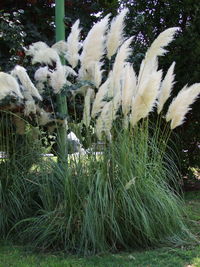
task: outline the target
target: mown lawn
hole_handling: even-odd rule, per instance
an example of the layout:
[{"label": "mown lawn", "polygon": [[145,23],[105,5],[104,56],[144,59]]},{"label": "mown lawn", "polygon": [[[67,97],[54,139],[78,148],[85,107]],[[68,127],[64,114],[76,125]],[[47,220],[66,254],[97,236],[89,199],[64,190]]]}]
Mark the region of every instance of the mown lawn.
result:
[{"label": "mown lawn", "polygon": [[[68,256],[60,253],[58,254],[52,254],[34,253],[29,251],[28,248],[2,244],[0,247],[0,267],[72,267],[113,267],[127,267],[136,266],[159,267],[165,267],[169,266],[174,267],[200,267],[200,245],[192,245],[184,247],[174,248],[161,248],[152,250],[138,251],[127,253],[102,255],[84,258],[80,258],[73,256]],[[200,191],[196,192],[187,193],[185,198],[186,198],[188,212],[190,219],[191,228],[198,239],[200,236]]]}]

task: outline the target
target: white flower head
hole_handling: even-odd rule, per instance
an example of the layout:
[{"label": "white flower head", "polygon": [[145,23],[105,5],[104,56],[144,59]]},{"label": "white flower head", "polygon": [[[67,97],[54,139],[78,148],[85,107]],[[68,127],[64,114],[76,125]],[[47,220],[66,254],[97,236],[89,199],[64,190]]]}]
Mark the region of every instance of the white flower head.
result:
[{"label": "white flower head", "polygon": [[23,98],[23,96],[20,90],[19,84],[18,84],[16,79],[11,75],[3,72],[0,72],[0,100],[7,96],[8,95],[12,95],[13,93],[17,96],[21,98]]},{"label": "white flower head", "polygon": [[77,66],[79,58],[79,51],[81,47],[79,41],[81,28],[80,30],[79,26],[80,22],[78,19],[73,25],[70,33],[67,39],[66,46],[65,57],[69,63],[72,67],[73,68],[75,68]]},{"label": "white flower head", "polygon": [[65,41],[62,40],[55,43],[55,44],[50,47],[55,50],[56,50],[56,52],[60,55],[61,55],[67,52],[67,46]]},{"label": "white flower head", "polygon": [[34,56],[39,50],[43,50],[49,47],[46,43],[39,41],[40,42],[36,42],[31,45],[30,45],[28,49],[25,49],[26,56],[27,55]]},{"label": "white flower head", "polygon": [[185,117],[187,113],[191,108],[191,106],[198,97],[200,93],[200,83],[195,83],[197,84],[194,84],[189,87],[185,86],[178,94],[173,100],[168,109],[168,111],[166,115],[166,121],[171,121],[171,129],[173,129],[181,125],[184,121]]},{"label": "white flower head", "polygon": [[34,79],[39,82],[46,82],[49,74],[50,74],[50,73],[47,66],[45,67],[41,67],[38,69],[37,70],[34,75]]},{"label": "white flower head", "polygon": [[112,20],[109,32],[107,38],[107,55],[108,59],[112,59],[110,58],[116,53],[119,46],[123,43],[124,39],[123,33],[124,25],[124,20],[126,15],[128,11],[128,9],[123,9],[118,16],[117,16]]},{"label": "white flower head", "polygon": [[42,100],[42,98],[37,89],[32,82],[26,71],[26,69],[18,65],[13,69],[14,70],[10,73],[14,76],[18,78],[22,85],[26,90],[30,92],[30,95],[39,99],[40,100]]},{"label": "white flower head", "polygon": [[41,63],[43,63],[47,65],[52,65],[52,64],[57,62],[61,60],[60,59],[58,53],[52,48],[44,48],[46,49],[41,49],[36,52],[35,53],[33,56],[32,60],[32,64]]},{"label": "white flower head", "polygon": [[27,100],[25,101],[24,114],[25,116],[29,116],[30,114],[31,113],[36,114],[36,108],[37,110],[36,105],[34,100]]}]

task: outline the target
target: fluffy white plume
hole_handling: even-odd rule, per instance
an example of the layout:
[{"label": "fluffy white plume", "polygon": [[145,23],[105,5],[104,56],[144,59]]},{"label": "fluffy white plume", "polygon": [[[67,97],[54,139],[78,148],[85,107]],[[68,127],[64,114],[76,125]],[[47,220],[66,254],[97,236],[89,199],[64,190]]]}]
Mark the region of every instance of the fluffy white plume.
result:
[{"label": "fluffy white plume", "polygon": [[128,11],[128,9],[123,9],[118,16],[117,16],[112,20],[109,32],[107,38],[107,45],[106,43],[107,49],[107,55],[108,59],[112,59],[111,58],[116,52],[119,46],[123,43],[124,39],[123,34],[124,24],[124,20],[126,15]]},{"label": "fluffy white plume", "polygon": [[56,50],[56,52],[60,55],[65,54],[67,51],[67,46],[65,41],[62,40],[55,43],[55,44],[50,47],[55,50]]},{"label": "fluffy white plume", "polygon": [[87,128],[88,126],[89,128],[91,118],[90,114],[91,108],[91,101],[94,97],[94,90],[90,88],[87,91],[86,96],[85,94],[84,105],[83,118],[83,122]]},{"label": "fluffy white plume", "polygon": [[77,74],[72,68],[68,66],[64,66],[65,71],[66,75],[66,79],[68,76],[77,76]]},{"label": "fluffy white plume", "polygon": [[107,96],[110,81],[109,76],[108,78],[100,87],[96,95],[92,108],[92,115],[91,113],[92,118],[95,118],[98,113],[100,113],[106,102],[105,103],[106,94]]},{"label": "fluffy white plume", "polygon": [[140,83],[141,83],[147,78],[145,77],[149,77],[153,72],[157,71],[158,67],[158,61],[156,57],[152,59],[147,61],[147,60],[144,59],[141,64],[140,67],[140,68],[138,76],[138,82],[136,92],[137,93],[138,89],[139,91]]},{"label": "fluffy white plume", "polygon": [[16,79],[12,76],[9,74],[2,72],[0,72],[0,100],[2,99],[8,95],[14,94],[21,98],[23,98],[23,95],[21,93],[20,88],[18,84]]},{"label": "fluffy white plume", "polygon": [[127,63],[124,68],[124,73],[122,81],[122,110],[125,117],[129,112],[131,107],[132,99],[135,96],[136,92],[136,88],[137,78],[133,68],[131,64],[129,63]]},{"label": "fluffy white plume", "polygon": [[174,28],[169,28],[164,31],[161,33],[159,35],[153,42],[151,46],[147,51],[145,58],[145,60],[151,60],[155,57],[161,56],[165,54],[168,51],[164,49],[174,38],[175,33],[180,29],[177,27],[172,27]]},{"label": "fluffy white plume", "polygon": [[93,73],[94,71],[93,75],[94,79],[93,78],[94,85],[97,87],[95,88],[99,88],[100,85],[102,81],[102,76],[103,70],[101,69],[102,65],[102,64],[101,62],[97,62],[94,66]]},{"label": "fluffy white plume", "polygon": [[34,75],[34,79],[39,82],[43,82],[47,81],[48,76],[50,73],[47,66],[45,67],[41,67],[38,69],[37,70]]},{"label": "fluffy white plume", "polygon": [[80,21],[78,19],[73,25],[70,33],[67,39],[66,46],[66,52],[65,57],[69,63],[72,67],[73,68],[75,68],[77,66],[79,58],[80,42],[79,44],[80,30],[79,25]]},{"label": "fluffy white plume", "polygon": [[173,100],[169,107],[168,111],[166,115],[166,120],[169,121],[171,120],[171,129],[173,129],[180,125],[184,122],[185,116],[190,109],[190,107],[194,102],[197,98],[200,93],[200,83],[197,83],[189,87],[185,86],[178,94]]},{"label": "fluffy white plume", "polygon": [[149,112],[151,112],[156,102],[156,98],[157,98],[161,80],[162,76],[162,71],[158,71],[153,73],[142,82],[139,90],[137,94],[133,99],[132,104],[132,111],[130,117],[130,122],[133,127],[139,120],[148,116]]},{"label": "fluffy white plume", "polygon": [[133,38],[132,37],[128,39],[121,45],[121,46],[118,51],[113,65],[113,69],[111,75],[112,78],[109,80],[111,80],[109,90],[109,96],[112,97],[117,94],[121,89],[121,80],[126,62],[126,61],[130,55],[132,50],[130,47],[130,45],[132,41]]},{"label": "fluffy white plume", "polygon": [[175,63],[174,61],[168,70],[166,75],[163,81],[162,81],[160,90],[158,98],[157,113],[160,114],[161,110],[162,110],[165,103],[169,97],[170,97],[172,88],[173,88],[175,75],[174,76],[174,71]]},{"label": "fluffy white plume", "polygon": [[46,49],[41,49],[36,52],[33,56],[32,60],[32,64],[39,63],[43,63],[47,65],[51,65],[55,62],[60,61],[60,59],[58,53],[52,48],[44,48]]},{"label": "fluffy white plume", "polygon": [[50,78],[49,82],[51,87],[53,88],[55,94],[59,93],[61,89],[62,89],[65,84],[69,85],[71,84],[68,80],[67,82],[67,77],[70,75],[76,76],[77,75],[75,71],[71,68],[68,66],[63,65],[58,61],[57,63],[56,70],[49,74]]},{"label": "fluffy white plume", "polygon": [[56,94],[60,92],[60,91],[66,83],[66,74],[65,67],[61,64],[59,64],[61,63],[57,64],[56,70],[51,73],[50,75],[50,79],[49,81],[50,85],[53,89],[54,93],[56,93]]},{"label": "fluffy white plume", "polygon": [[42,98],[37,89],[32,82],[29,77],[26,71],[26,69],[18,65],[17,65],[10,74],[18,78],[21,83],[26,90],[30,92],[31,96],[35,97],[42,101]]},{"label": "fluffy white plume", "polygon": [[29,49],[25,49],[26,56],[27,55],[34,56],[39,50],[43,50],[47,48],[49,48],[49,47],[46,43],[39,41],[40,42],[36,42],[29,46]]},{"label": "fluffy white plume", "polygon": [[105,16],[100,22],[96,23],[89,32],[83,44],[83,50],[80,57],[81,64],[81,68],[79,72],[79,76],[81,79],[85,79],[85,75],[87,80],[89,75],[90,76],[94,65],[101,60],[105,52],[105,33],[108,27],[109,15]]},{"label": "fluffy white plume", "polygon": [[145,58],[142,63],[140,67],[140,69],[138,77],[138,85],[149,75],[157,70],[158,66],[158,56],[162,56],[163,55],[168,51],[163,48],[166,47],[174,38],[174,36],[176,32],[179,28],[177,27],[172,27],[174,28],[169,28],[161,33],[159,35],[153,42],[149,49],[148,49],[146,53]]},{"label": "fluffy white plume", "polygon": [[121,103],[121,95],[119,92],[113,99],[112,101],[107,102],[104,106],[102,111],[96,122],[96,134],[99,140],[101,140],[103,132],[104,132],[108,140],[111,140],[111,134],[112,124],[116,117],[116,114],[118,110]]},{"label": "fluffy white plume", "polygon": [[27,100],[25,101],[24,114],[25,116],[29,116],[30,113],[36,114],[36,108],[37,110],[36,105],[34,100]]}]

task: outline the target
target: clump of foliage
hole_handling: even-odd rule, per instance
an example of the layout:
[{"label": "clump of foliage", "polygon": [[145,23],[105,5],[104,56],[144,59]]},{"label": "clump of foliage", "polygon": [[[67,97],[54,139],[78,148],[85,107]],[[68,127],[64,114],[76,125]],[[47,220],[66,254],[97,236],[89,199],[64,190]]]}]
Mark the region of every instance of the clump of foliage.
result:
[{"label": "clump of foliage", "polygon": [[[189,234],[184,223],[182,204],[178,197],[178,192],[174,186],[178,173],[176,167],[167,153],[169,138],[172,130],[182,124],[186,114],[200,92],[200,84],[185,86],[172,101],[167,111],[163,111],[164,105],[169,98],[174,84],[174,62],[170,67],[163,79],[163,71],[158,69],[158,58],[166,53],[165,48],[173,39],[178,28],[170,28],[161,33],[154,41],[145,55],[137,75],[128,60],[131,56],[132,51],[131,47],[132,37],[127,39],[124,35],[124,18],[129,10],[125,9],[109,23],[109,14],[94,25],[82,43],[80,39],[79,19],[73,24],[72,30],[66,41],[60,41],[50,47],[43,42],[33,43],[25,53],[32,57],[32,64],[44,64],[35,71],[35,84],[22,66],[17,66],[9,74],[0,72],[0,79],[3,89],[0,95],[0,99],[4,100],[6,95],[15,101],[19,107],[18,120],[13,121],[17,130],[22,136],[26,133],[20,129],[25,117],[33,125],[52,132],[60,123],[68,129],[74,129],[81,133],[85,132],[85,139],[90,148],[95,139],[103,141],[104,147],[102,155],[98,156],[89,152],[85,157],[71,158],[68,170],[59,165],[54,166],[42,163],[31,179],[25,181],[32,200],[32,212],[14,226],[11,232],[17,231],[21,239],[27,242],[31,242],[35,247],[52,248],[59,248],[72,252],[79,252],[84,254],[101,252],[108,249],[115,251],[123,248],[147,246],[170,242],[176,244],[182,242]],[[58,94],[65,94],[73,107],[74,114],[59,114],[54,100]],[[149,115],[156,107],[158,118],[155,130],[150,127]],[[77,95],[81,100],[80,116],[77,119],[75,102]],[[14,111],[16,106],[10,105],[6,109]],[[65,57],[67,64],[62,64],[60,57]]]}]

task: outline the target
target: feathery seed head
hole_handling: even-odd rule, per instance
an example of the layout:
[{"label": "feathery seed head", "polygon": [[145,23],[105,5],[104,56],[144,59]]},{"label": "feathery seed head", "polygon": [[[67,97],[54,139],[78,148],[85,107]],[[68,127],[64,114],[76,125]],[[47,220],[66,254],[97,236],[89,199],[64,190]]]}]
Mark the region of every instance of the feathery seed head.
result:
[{"label": "feathery seed head", "polygon": [[31,113],[36,114],[36,108],[37,110],[36,105],[34,100],[26,100],[25,103],[24,114],[25,116],[29,116],[30,114]]},{"label": "feathery seed head", "polygon": [[128,12],[128,9],[123,9],[118,16],[117,16],[112,20],[111,24],[110,29],[107,36],[107,45],[106,43],[107,49],[107,55],[108,59],[112,59],[110,58],[116,53],[119,46],[123,43],[124,39],[123,33],[124,27],[124,21],[125,17]]},{"label": "feathery seed head", "polygon": [[47,81],[48,76],[50,72],[49,71],[47,66],[45,67],[41,67],[38,69],[37,70],[34,75],[34,79],[39,82],[43,82]]},{"label": "feathery seed head", "polygon": [[155,105],[158,94],[159,89],[162,76],[162,71],[158,71],[153,73],[142,82],[138,91],[137,96],[133,97],[132,106],[132,111],[130,117],[130,122],[133,127],[139,120],[148,116],[149,112],[151,112],[153,108]]},{"label": "feathery seed head", "polygon": [[22,85],[26,90],[30,92],[30,95],[35,97],[42,101],[42,98],[37,89],[32,82],[26,71],[26,69],[18,65],[17,65],[10,74],[18,78]]},{"label": "feathery seed head", "polygon": [[78,19],[73,25],[71,31],[67,39],[66,46],[65,57],[69,63],[72,67],[73,68],[75,68],[77,66],[79,58],[79,51],[81,47],[80,44],[79,40],[80,38],[80,33],[81,29],[79,27],[80,22]]},{"label": "feathery seed head", "polygon": [[58,53],[52,48],[44,48],[46,49],[41,49],[36,52],[33,56],[32,60],[32,64],[41,63],[41,64],[43,63],[47,65],[51,65],[55,62],[61,61],[60,60]]},{"label": "feathery seed head", "polygon": [[177,27],[172,27],[174,28],[169,28],[159,34],[159,36],[155,39],[150,47],[147,51],[145,58],[145,60],[151,60],[152,58],[164,55],[164,54],[168,51],[164,49],[174,38],[175,33],[180,29]]},{"label": "feathery seed head", "polygon": [[36,42],[31,45],[30,45],[28,49],[25,49],[26,56],[27,55],[34,56],[39,50],[43,50],[47,48],[49,48],[49,47],[46,43],[39,41],[40,42]]},{"label": "feathery seed head", "polygon": [[110,15],[108,15],[105,17],[100,21],[95,24],[89,32],[83,44],[83,50],[80,57],[81,65],[81,69],[80,73],[83,75],[84,73],[91,72],[91,70],[95,64],[101,60],[105,52],[105,33],[107,30],[109,18]]},{"label": "feathery seed head", "polygon": [[157,113],[160,114],[161,110],[162,110],[165,103],[169,97],[170,97],[172,88],[173,88],[175,75],[174,76],[174,71],[175,63],[174,61],[168,70],[166,75],[163,81],[162,81],[160,90],[158,98]]},{"label": "feathery seed head", "polygon": [[127,63],[124,68],[124,71],[122,81],[122,110],[125,117],[129,112],[131,107],[132,98],[136,95],[136,90],[137,78],[132,66],[130,63]]},{"label": "feathery seed head", "polygon": [[61,40],[57,42],[50,47],[55,50],[56,50],[56,52],[60,55],[61,55],[67,52],[67,45],[65,41]]},{"label": "feathery seed head", "polygon": [[84,105],[83,118],[83,122],[87,128],[88,127],[89,127],[91,119],[90,113],[91,109],[91,102],[94,97],[95,94],[93,89],[89,88],[87,91],[86,96],[85,94]]},{"label": "feathery seed head", "polygon": [[181,125],[184,121],[185,117],[187,113],[191,108],[190,107],[195,101],[198,97],[200,93],[200,83],[195,83],[197,84],[194,84],[189,87],[185,86],[178,94],[173,100],[169,107],[168,111],[166,115],[166,121],[170,121],[171,119],[171,129],[173,129]]},{"label": "feathery seed head", "polygon": [[19,84],[18,84],[16,79],[11,75],[3,72],[0,72],[0,100],[7,96],[8,95],[10,95],[14,93],[17,96],[21,98],[24,98],[20,90]]},{"label": "feathery seed head", "polygon": [[100,87],[95,97],[95,99],[93,103],[92,110],[92,115],[91,113],[92,118],[95,118],[97,114],[101,112],[106,102],[105,99],[108,92],[108,91],[110,80],[109,76],[108,78]]}]

